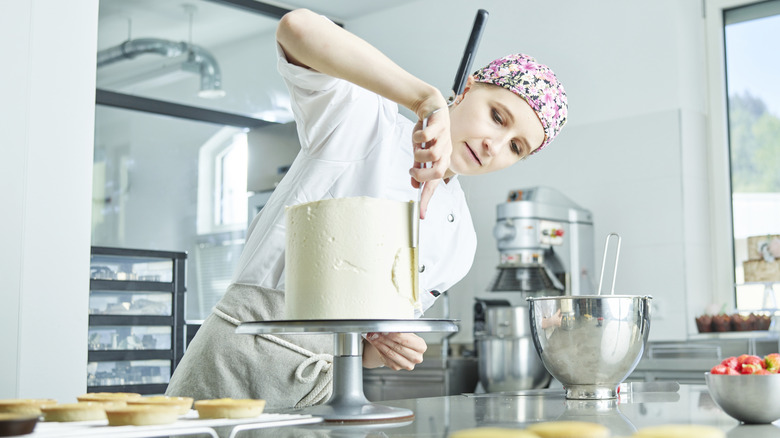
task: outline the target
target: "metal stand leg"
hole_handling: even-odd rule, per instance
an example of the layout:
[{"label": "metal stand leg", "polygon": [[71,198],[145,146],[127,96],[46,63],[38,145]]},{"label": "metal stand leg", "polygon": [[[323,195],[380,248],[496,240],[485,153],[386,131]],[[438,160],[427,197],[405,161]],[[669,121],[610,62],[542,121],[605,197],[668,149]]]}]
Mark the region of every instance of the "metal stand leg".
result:
[{"label": "metal stand leg", "polygon": [[336,333],[335,338],[335,345],[333,367],[333,394],[326,404],[305,409],[297,412],[323,417],[328,422],[398,421],[413,418],[414,414],[411,410],[386,406],[372,403],[366,399],[363,389],[362,366],[362,341],[360,333]]}]

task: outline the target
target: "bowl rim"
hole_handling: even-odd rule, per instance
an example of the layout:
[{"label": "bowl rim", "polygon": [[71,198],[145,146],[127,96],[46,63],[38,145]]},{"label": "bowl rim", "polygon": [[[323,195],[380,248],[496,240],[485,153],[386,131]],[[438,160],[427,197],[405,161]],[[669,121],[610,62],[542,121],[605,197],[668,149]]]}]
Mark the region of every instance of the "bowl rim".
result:
[{"label": "bowl rim", "polygon": [[[776,376],[780,376],[780,373],[760,374],[737,374],[739,375],[731,374],[732,375],[724,374],[713,374],[709,371],[704,372],[705,376],[709,376],[710,377],[715,376],[734,377],[738,377],[742,376],[754,378],[758,378]],[[720,378],[716,377],[714,378]]]},{"label": "bowl rim", "polygon": [[555,296],[533,297],[527,297],[526,301],[556,300],[569,299],[582,299],[605,298],[628,298],[653,299],[653,296],[649,295],[564,295],[562,296]]}]

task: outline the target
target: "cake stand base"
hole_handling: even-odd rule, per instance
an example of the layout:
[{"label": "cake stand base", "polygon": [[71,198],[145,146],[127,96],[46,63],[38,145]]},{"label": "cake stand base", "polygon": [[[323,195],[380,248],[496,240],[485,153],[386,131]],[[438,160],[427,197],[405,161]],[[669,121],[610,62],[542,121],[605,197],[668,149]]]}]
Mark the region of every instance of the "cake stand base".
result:
[{"label": "cake stand base", "polygon": [[[297,410],[297,413],[322,417],[326,422],[364,422],[401,421],[413,418],[414,413],[407,409],[396,408],[373,403],[367,400],[364,395],[362,381],[362,356],[334,356],[333,368],[334,372],[333,379],[333,393],[330,399],[325,404]],[[343,335],[337,335],[335,338],[344,340]]]},{"label": "cake stand base", "polygon": [[306,414],[321,417],[327,422],[364,424],[370,422],[406,421],[413,418],[414,414],[411,410],[386,406],[368,401],[364,395],[362,369],[362,333],[377,332],[456,332],[458,328],[455,320],[419,319],[415,320],[342,320],[284,321],[270,321],[243,323],[236,329],[236,333],[245,334],[292,334],[304,332],[334,333],[333,384],[332,396],[326,404],[288,411],[297,414]]}]

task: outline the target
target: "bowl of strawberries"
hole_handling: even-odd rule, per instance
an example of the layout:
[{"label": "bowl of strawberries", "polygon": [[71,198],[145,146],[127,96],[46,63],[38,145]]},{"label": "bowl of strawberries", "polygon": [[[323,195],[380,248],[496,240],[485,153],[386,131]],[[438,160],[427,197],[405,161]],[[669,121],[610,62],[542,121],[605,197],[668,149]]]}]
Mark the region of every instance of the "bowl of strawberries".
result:
[{"label": "bowl of strawberries", "polygon": [[705,374],[705,379],[712,399],[725,413],[741,422],[749,424],[768,424],[780,419],[780,355],[774,352],[762,358],[758,356],[745,354],[735,357],[728,357]]}]

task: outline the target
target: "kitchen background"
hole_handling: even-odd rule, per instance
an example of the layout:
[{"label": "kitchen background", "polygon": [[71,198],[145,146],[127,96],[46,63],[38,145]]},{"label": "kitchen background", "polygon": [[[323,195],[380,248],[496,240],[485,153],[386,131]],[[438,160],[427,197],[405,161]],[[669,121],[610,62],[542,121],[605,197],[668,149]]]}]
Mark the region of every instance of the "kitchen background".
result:
[{"label": "kitchen background", "polygon": [[[297,152],[285,88],[275,69],[274,19],[211,1],[78,1],[35,0],[0,4],[0,53],[8,62],[0,86],[0,135],[4,157],[0,165],[4,211],[0,224],[0,272],[5,282],[0,315],[3,354],[0,358],[0,396],[71,398],[85,387],[89,245],[188,252],[186,318],[203,320],[230,279],[231,263],[239,254],[247,219],[259,208]],[[400,2],[287,2],[321,12],[379,48],[407,70],[438,86],[447,97],[477,8],[491,12],[474,64],[475,68],[499,56],[521,50],[552,66],[568,90],[570,121],[553,147],[511,168],[481,178],[462,178],[479,240],[475,263],[466,278],[449,291],[449,316],[463,322],[452,342],[471,343],[474,296],[483,295],[499,263],[493,231],[496,207],[513,190],[537,186],[553,187],[593,213],[596,270],[600,269],[604,237],[614,231],[623,237],[616,293],[653,295],[651,342],[683,342],[697,333],[693,318],[711,308],[734,310],[734,276],[722,44],[722,8],[745,2],[721,0],[482,1],[412,0]],[[199,98],[203,85],[185,56],[141,55],[135,60],[111,60],[95,69],[95,51],[109,51],[128,39],[154,38],[200,45],[219,62],[223,98]],[[191,118],[218,120],[214,112],[234,114],[218,124],[121,108],[145,103],[121,97],[126,94],[201,108]],[[427,316],[439,317],[445,310],[438,304]],[[246,176],[231,170],[247,163]]]}]

